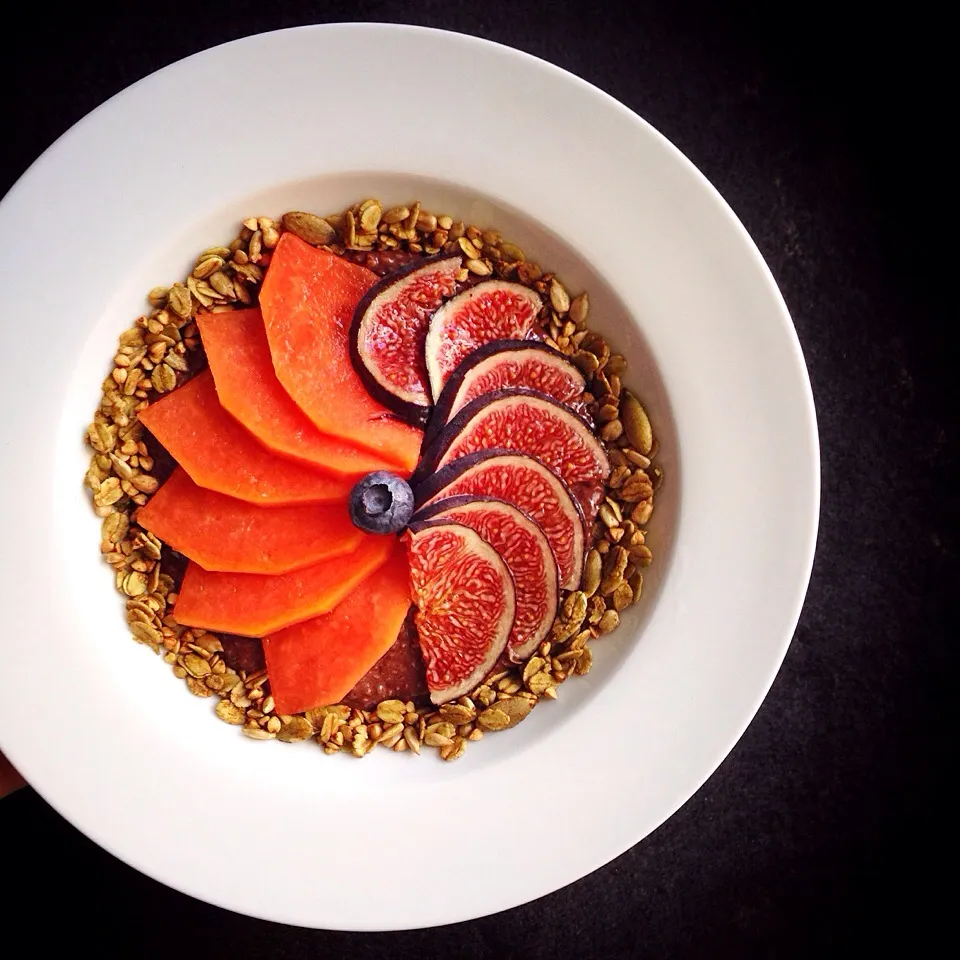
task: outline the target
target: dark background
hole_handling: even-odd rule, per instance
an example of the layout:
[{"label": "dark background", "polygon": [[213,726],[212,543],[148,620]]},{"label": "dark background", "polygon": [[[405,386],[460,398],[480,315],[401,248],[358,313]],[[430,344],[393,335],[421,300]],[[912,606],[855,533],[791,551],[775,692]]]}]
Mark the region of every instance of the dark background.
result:
[{"label": "dark background", "polygon": [[[439,930],[365,936],[298,930],[251,920],[196,902],[150,881],[93,846],[27,789],[1,802],[5,923],[42,936],[43,945],[90,943],[112,955],[280,957],[809,957],[864,947],[868,939],[908,937],[913,957],[930,955],[927,944],[942,922],[946,889],[929,871],[938,863],[950,878],[955,842],[945,772],[954,763],[953,656],[956,578],[955,406],[946,386],[958,358],[944,281],[954,269],[952,160],[939,145],[952,136],[947,63],[936,17],[915,3],[887,22],[871,7],[759,4],[601,5],[448,1],[268,4],[235,0],[227,5],[129,5],[118,13],[93,5],[72,20],[37,6],[31,21],[6,30],[1,72],[0,192],[4,192],[43,149],[88,111],[141,76],[205,47],[254,32],[302,23],[361,19],[415,22],[489,37],[553,61],[600,86],[648,119],[696,163],[742,219],[775,273],[800,334],[818,406],[823,462],[822,526],[811,587],[797,634],[773,689],[736,749],[702,790],[669,822],[619,859],[567,889],[499,916]],[[390,892],[360,870],[352,880],[373,900]],[[412,85],[459,82],[415,70],[400,79]],[[271,882],[270,854],[252,843],[263,884]],[[242,83],[231,116],[256,128],[242,108]],[[5,256],[16,256],[15,238],[4,237]]]}]

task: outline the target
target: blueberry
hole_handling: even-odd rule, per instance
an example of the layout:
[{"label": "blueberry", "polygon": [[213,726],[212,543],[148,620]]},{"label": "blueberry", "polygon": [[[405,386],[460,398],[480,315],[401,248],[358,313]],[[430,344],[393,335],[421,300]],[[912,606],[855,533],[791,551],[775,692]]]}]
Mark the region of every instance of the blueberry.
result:
[{"label": "blueberry", "polygon": [[402,478],[385,471],[377,471],[367,475],[352,488],[349,498],[349,509],[352,522],[362,530],[376,534],[393,534],[404,528],[412,516],[414,505],[414,498],[411,488]]}]

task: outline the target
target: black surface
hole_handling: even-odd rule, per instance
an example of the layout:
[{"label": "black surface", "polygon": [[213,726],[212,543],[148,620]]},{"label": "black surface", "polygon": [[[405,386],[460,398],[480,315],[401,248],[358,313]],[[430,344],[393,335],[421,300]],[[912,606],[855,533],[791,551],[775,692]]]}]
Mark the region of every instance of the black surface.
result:
[{"label": "black surface", "polygon": [[[890,22],[840,9],[751,4],[623,9],[556,3],[359,2],[256,5],[193,5],[181,13],[133,4],[111,17],[92,8],[73,24],[38,7],[32,24],[5,30],[0,191],[73,122],[130,82],[176,59],[223,40],[278,26],[352,19],[401,20],[472,32],[540,55],[598,84],[648,119],[689,156],[732,204],[773,269],[796,323],[810,369],[819,414],[823,461],[823,515],[818,554],[806,607],[783,669],[755,721],[715,776],[676,816],[639,846],[570,888],[503,915],[440,930],[365,937],[285,928],[234,916],[163,888],[106,855],[25,790],[0,804],[5,924],[54,942],[63,934],[131,956],[365,957],[584,957],[819,956],[862,944],[867,936],[911,934],[911,956],[931,956],[924,942],[938,925],[942,901],[928,875],[929,862],[954,849],[945,771],[953,760],[952,645],[956,638],[956,495],[949,486],[955,462],[956,409],[945,387],[958,354],[949,332],[946,282],[951,273],[949,158],[937,149],[952,123],[937,21],[914,4]],[[223,869],[250,863],[261,884],[271,883],[270,852],[257,846],[255,817],[248,836],[225,841]],[[362,898],[389,896],[389,888],[360,870],[348,879]],[[460,83],[417,67],[405,83]],[[229,116],[256,128],[242,108],[243,83]],[[466,869],[477,880],[489,876],[496,857]],[[83,722],[62,704],[54,712],[60,722]],[[74,923],[50,923],[67,903]],[[15,238],[4,236],[4,257],[16,256]],[[603,796],[592,810],[576,816],[603,816]],[[558,797],[557,823],[571,815]]]}]

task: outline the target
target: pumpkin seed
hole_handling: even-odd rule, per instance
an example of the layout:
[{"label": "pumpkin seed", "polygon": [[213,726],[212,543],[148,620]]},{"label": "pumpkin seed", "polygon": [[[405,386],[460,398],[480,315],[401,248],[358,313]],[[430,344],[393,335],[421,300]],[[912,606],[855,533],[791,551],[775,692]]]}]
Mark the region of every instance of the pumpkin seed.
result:
[{"label": "pumpkin seed", "polygon": [[621,414],[628,443],[643,455],[649,455],[653,447],[653,431],[648,417],[642,405],[632,393],[625,391],[621,403]]},{"label": "pumpkin seed", "polygon": [[317,215],[300,211],[291,211],[283,215],[281,222],[284,228],[308,243],[318,246],[328,245],[337,242],[337,233],[333,226],[325,219]]},{"label": "pumpkin seed", "polygon": [[521,263],[525,262],[525,256],[523,250],[512,243],[501,241],[499,245],[499,250],[503,259],[510,262]]},{"label": "pumpkin seed", "polygon": [[512,697],[497,701],[496,709],[506,714],[509,718],[510,726],[514,726],[528,716],[532,708],[532,703],[524,697]]}]

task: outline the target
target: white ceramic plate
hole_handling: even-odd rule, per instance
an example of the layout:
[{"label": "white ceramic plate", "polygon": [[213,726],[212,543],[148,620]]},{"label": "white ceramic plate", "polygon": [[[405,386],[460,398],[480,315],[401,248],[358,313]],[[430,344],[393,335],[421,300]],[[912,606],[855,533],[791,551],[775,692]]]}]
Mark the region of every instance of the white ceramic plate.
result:
[{"label": "white ceramic plate", "polygon": [[[2,593],[0,744],[36,789],[78,828],[125,861],[172,887],[236,911],[295,924],[359,930],[407,928],[463,920],[517,905],[578,879],[642,839],[694,793],[740,737],[773,680],[795,627],[811,568],[818,513],[818,447],[811,394],[794,328],[766,266],[735,216],[693,166],[640,118],[586,82],[517,51],[459,35],[373,24],[307,28],[244,39],[187,59],[127,89],[74,127],[33,165],[0,206],[0,310],[5,344]],[[327,212],[368,194],[390,203],[410,200],[500,229],[591,297],[594,322],[631,360],[631,378],[653,413],[667,477],[651,532],[657,557],[644,599],[614,637],[597,644],[596,667],[510,734],[487,737],[454,764],[381,752],[362,762],[324,756],[310,743],[294,746],[254,743],[213,718],[211,701],[194,699],[147,650],[130,642],[109,573],[97,557],[98,527],[81,484],[87,454],[81,442],[119,333],[142,309],[145,290],[183,275],[198,250],[232,236],[239,218],[297,208]],[[430,75],[483,77],[466,103],[461,84],[393,84],[356,65],[389,61],[428,65]],[[446,883],[458,866],[473,871],[516,855],[516,869],[497,869],[495,884]],[[357,896],[355,882],[375,863],[395,878],[378,897]],[[244,103],[224,117],[203,117],[195,97],[236,104],[236,77],[243,77]],[[535,825],[573,814],[577,830],[550,842]]]}]

